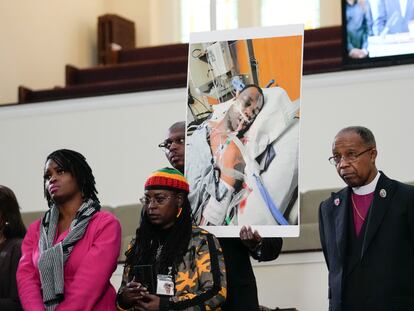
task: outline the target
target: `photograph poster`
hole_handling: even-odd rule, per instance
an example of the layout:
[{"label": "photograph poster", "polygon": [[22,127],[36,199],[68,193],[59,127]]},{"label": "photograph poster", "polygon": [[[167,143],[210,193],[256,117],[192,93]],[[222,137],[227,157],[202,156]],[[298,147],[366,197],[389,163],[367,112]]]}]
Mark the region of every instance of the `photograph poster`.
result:
[{"label": "photograph poster", "polygon": [[196,224],[221,237],[237,237],[243,225],[249,225],[263,237],[294,237],[299,235],[299,202],[298,177],[301,86],[303,54],[303,24],[285,26],[254,28],[196,33],[190,33],[187,89],[188,99],[185,173],[190,185],[190,201]]}]

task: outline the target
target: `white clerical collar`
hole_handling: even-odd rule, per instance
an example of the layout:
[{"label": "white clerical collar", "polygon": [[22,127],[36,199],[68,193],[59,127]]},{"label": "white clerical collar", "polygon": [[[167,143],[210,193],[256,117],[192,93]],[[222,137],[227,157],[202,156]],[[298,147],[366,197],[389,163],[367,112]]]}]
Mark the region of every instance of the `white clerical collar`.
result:
[{"label": "white clerical collar", "polygon": [[352,189],[355,194],[360,195],[365,195],[374,192],[378,181],[380,176],[379,170],[376,176],[369,184],[358,187],[353,187]]}]

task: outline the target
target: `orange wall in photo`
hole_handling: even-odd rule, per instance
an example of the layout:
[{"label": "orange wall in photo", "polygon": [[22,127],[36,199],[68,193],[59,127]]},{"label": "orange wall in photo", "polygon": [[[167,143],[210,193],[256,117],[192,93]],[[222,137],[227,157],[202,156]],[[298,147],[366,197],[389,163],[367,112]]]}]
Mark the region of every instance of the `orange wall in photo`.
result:
[{"label": "orange wall in photo", "polygon": [[246,40],[239,40],[236,42],[237,60],[239,72],[241,74],[251,75],[250,68],[249,59],[247,45]]},{"label": "orange wall in photo", "polygon": [[286,90],[287,93],[292,101],[297,100],[300,96],[300,87],[302,67],[302,36],[291,36],[287,37],[283,37],[256,39],[252,39],[255,57],[258,63],[259,83],[260,87],[265,87],[270,80],[274,78],[275,82],[272,86],[279,86]]}]

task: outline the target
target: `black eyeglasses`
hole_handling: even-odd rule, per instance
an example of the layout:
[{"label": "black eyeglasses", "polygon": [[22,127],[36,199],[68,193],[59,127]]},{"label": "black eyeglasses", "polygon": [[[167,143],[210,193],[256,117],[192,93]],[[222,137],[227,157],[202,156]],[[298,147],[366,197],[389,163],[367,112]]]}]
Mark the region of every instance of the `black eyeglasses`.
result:
[{"label": "black eyeglasses", "polygon": [[180,138],[172,139],[167,139],[163,142],[158,145],[158,147],[163,149],[166,150],[170,150],[171,147],[173,143],[177,144],[178,145],[183,145],[185,142],[185,138],[183,137],[178,137]]},{"label": "black eyeglasses", "polygon": [[349,163],[355,162],[361,155],[369,151],[375,149],[373,148],[369,148],[357,154],[356,154],[352,152],[347,155],[335,155],[329,158],[328,160],[331,164],[336,166],[343,160],[348,162]]}]

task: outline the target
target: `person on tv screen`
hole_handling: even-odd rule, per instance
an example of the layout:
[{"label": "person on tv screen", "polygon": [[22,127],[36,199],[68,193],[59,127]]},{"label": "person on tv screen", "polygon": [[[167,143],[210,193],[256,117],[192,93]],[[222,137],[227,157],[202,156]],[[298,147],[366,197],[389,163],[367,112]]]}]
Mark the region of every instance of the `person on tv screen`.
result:
[{"label": "person on tv screen", "polygon": [[368,56],[368,36],[372,36],[372,15],[370,5],[367,0],[346,0],[346,17],[347,39],[347,45],[348,55],[352,58],[359,59],[364,58]]},{"label": "person on tv screen", "polygon": [[402,33],[409,32],[409,23],[414,23],[414,0],[377,0],[377,16],[374,21],[374,31],[376,35],[380,35],[384,36],[388,34]]}]

